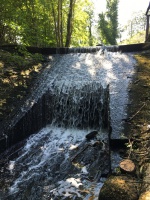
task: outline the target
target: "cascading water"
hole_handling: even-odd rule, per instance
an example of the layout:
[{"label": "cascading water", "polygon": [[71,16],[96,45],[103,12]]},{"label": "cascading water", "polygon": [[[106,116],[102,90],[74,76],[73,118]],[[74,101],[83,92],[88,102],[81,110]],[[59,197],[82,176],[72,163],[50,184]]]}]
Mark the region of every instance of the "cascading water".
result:
[{"label": "cascading water", "polygon": [[63,83],[65,82],[55,82],[54,86],[46,92],[45,97],[46,104],[45,113],[48,125],[52,123],[60,127],[74,127],[82,129],[85,128],[94,128],[92,129],[109,128],[109,88],[104,89],[99,82],[87,82],[83,81],[80,83],[72,85]]},{"label": "cascading water", "polygon": [[[123,130],[122,120],[126,115],[126,105],[128,102],[128,86],[134,70],[133,66],[135,62],[132,55],[106,52],[102,56],[99,51],[95,53],[75,54],[69,54],[58,57],[55,61],[53,66],[48,66],[42,75],[39,84],[35,87],[31,96],[25,103],[20,110],[21,114],[28,112],[32,106],[36,105],[35,114],[39,111],[37,123],[43,121],[47,126],[43,128],[37,133],[28,138],[25,145],[18,152],[17,158],[13,160],[13,156],[9,156],[9,163],[3,166],[1,170],[3,176],[7,175],[7,180],[4,187],[0,190],[1,199],[19,199],[34,199],[38,200],[57,199],[81,199],[87,200],[90,198],[97,199],[99,190],[102,185],[102,176],[107,175],[110,169],[109,141],[110,133],[110,117],[112,130],[111,137],[117,139]],[[28,119],[24,119],[23,130],[27,130],[31,124],[33,115]],[[93,130],[92,138],[86,135]],[[37,100],[41,98],[41,102]]]}]

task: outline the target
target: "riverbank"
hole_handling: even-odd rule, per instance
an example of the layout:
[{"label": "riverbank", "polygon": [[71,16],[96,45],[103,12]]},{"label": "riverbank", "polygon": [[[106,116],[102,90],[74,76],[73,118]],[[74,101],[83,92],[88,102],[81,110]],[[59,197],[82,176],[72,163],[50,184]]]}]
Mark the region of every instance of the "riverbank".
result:
[{"label": "riverbank", "polygon": [[150,51],[145,51],[135,55],[136,61],[137,59],[136,74],[134,80],[130,87],[130,104],[128,109],[129,111],[129,115],[128,122],[127,122],[130,134],[130,143],[129,153],[131,153],[131,159],[135,161],[137,170],[137,177],[142,180],[141,181],[139,194],[139,200],[145,200],[150,199],[150,164],[150,140],[149,142],[150,134]]}]

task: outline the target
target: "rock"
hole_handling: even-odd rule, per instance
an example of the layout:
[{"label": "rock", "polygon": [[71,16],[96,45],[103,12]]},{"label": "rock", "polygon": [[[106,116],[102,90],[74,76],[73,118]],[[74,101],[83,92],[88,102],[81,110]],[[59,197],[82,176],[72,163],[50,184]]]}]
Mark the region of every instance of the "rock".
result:
[{"label": "rock", "polygon": [[145,191],[147,192],[142,193],[139,198],[139,200],[150,200],[150,191]]},{"label": "rock", "polygon": [[141,187],[141,194],[139,200],[150,200],[150,182],[149,184],[150,176],[150,163],[146,163],[143,168],[142,173],[143,177],[143,181]]},{"label": "rock", "polygon": [[138,198],[138,189],[139,185],[136,180],[136,179],[130,176],[110,176],[105,182],[103,186],[100,191],[99,195],[98,200],[137,200]]},{"label": "rock", "polygon": [[94,139],[98,133],[99,132],[95,130],[91,132],[86,135],[86,139],[89,140]]}]

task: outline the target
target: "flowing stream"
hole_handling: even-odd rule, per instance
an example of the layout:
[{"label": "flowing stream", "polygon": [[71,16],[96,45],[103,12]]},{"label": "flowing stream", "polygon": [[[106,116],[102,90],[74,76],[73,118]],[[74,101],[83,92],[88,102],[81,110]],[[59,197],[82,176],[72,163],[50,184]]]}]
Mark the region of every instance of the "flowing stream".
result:
[{"label": "flowing stream", "polygon": [[[41,104],[37,104],[37,108],[42,107],[42,113],[38,117],[37,123],[40,123],[40,119],[45,121],[45,126],[38,132],[32,135],[25,141],[23,146],[17,151],[17,157],[8,156],[8,162],[3,165],[1,169],[2,182],[4,186],[0,190],[0,199],[5,200],[17,200],[26,199],[30,200],[34,199],[39,200],[65,200],[69,199],[80,200],[98,199],[98,194],[105,178],[111,169],[110,156],[109,139],[119,139],[123,133],[123,120],[127,115],[126,110],[128,102],[128,92],[130,82],[134,73],[134,69],[135,61],[132,54],[128,54],[114,53],[105,51],[103,54],[99,51],[92,53],[73,53],[64,55],[50,56],[51,61],[44,71],[36,85],[34,85],[32,95],[26,100],[24,105],[20,109],[20,113],[10,123],[11,126],[38,101],[39,98],[43,98]],[[24,125],[27,130],[32,118],[26,120]],[[3,156],[8,155],[4,152]],[[89,135],[92,131],[93,135]]]}]

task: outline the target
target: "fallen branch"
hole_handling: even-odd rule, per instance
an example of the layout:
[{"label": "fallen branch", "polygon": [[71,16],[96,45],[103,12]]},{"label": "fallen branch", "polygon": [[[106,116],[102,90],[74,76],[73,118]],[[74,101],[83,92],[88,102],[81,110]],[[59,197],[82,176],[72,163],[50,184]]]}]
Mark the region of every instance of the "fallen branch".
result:
[{"label": "fallen branch", "polygon": [[150,128],[148,128],[148,129],[140,133],[142,134],[146,133],[150,131]]},{"label": "fallen branch", "polygon": [[72,159],[71,157],[71,162],[73,162],[78,155],[80,155],[84,150],[85,152],[85,148],[86,149],[90,146],[92,145],[90,144],[86,144],[86,146],[78,152],[77,153]]},{"label": "fallen branch", "polygon": [[100,144],[100,141],[95,141],[93,144],[91,143],[86,144],[85,147],[76,153],[75,156],[74,155],[71,159],[71,162],[73,162],[76,158],[77,157],[89,147],[95,147],[95,146]]},{"label": "fallen branch", "polygon": [[141,107],[133,116],[128,118],[128,119],[125,120],[128,122],[130,122],[132,119],[133,121],[133,119],[142,109],[146,104],[146,102],[144,102],[144,103]]}]

